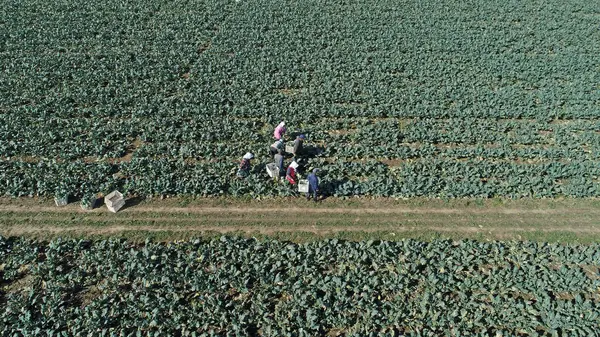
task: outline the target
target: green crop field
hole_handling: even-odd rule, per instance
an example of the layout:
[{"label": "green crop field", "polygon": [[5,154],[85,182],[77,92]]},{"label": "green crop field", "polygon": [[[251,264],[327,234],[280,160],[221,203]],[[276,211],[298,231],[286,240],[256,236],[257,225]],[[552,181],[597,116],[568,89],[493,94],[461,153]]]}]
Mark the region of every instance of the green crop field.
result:
[{"label": "green crop field", "polygon": [[167,244],[150,243],[135,245],[122,240],[41,242],[0,237],[0,334],[6,336],[358,336],[597,336],[600,323],[600,245],[587,246],[527,243],[435,240],[428,243],[413,240],[348,242],[333,240],[302,244],[223,237],[212,241],[190,241]]},{"label": "green crop field", "polygon": [[[323,190],[332,195],[422,196],[437,197],[599,197],[600,191],[600,2],[579,0],[551,1],[424,0],[308,1],[132,0],[73,1],[5,0],[0,7],[0,194],[13,196],[106,193],[116,188],[129,194],[207,196],[222,195],[294,195],[291,187],[270,183],[264,168],[274,125],[285,119],[289,134],[306,133],[310,143],[325,150],[308,165],[323,168]],[[237,181],[234,174],[241,156],[249,150],[256,154],[252,175],[244,181]]]},{"label": "green crop field", "polygon": [[[3,0],[0,6],[0,196],[41,198],[0,198],[0,336],[309,336],[479,336],[510,337],[600,336],[600,233],[598,199],[600,192],[600,1],[580,0],[336,0],[326,1],[304,0]],[[329,196],[369,196],[348,201],[338,197],[304,207],[294,198],[262,198],[298,195],[289,184],[273,182],[265,171],[274,127],[283,119],[288,126],[287,141],[302,133],[308,136],[306,145],[318,149],[305,169],[320,167],[321,189]],[[92,198],[117,189],[125,194],[132,209],[116,214],[50,205],[49,197],[69,196],[86,206]],[[234,174],[244,153],[255,153],[250,177],[240,181]],[[220,235],[237,231],[247,238]],[[557,242],[497,241],[514,239]],[[110,236],[130,236],[130,241]]]}]

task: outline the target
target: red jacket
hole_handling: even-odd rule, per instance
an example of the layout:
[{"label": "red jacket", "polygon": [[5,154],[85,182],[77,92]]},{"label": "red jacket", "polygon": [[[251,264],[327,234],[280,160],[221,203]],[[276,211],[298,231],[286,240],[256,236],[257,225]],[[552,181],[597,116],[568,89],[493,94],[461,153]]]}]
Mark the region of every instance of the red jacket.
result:
[{"label": "red jacket", "polygon": [[249,171],[251,167],[250,162],[248,159],[242,159],[239,169],[242,170]]},{"label": "red jacket", "polygon": [[295,185],[297,183],[297,179],[296,172],[294,168],[290,166],[291,167],[288,167],[286,175],[286,178],[290,183]]}]

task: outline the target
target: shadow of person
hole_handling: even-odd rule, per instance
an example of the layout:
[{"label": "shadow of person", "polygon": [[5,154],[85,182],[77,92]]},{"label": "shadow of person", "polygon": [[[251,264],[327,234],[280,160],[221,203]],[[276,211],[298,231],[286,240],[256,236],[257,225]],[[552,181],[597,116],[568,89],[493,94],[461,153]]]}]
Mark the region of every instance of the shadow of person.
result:
[{"label": "shadow of person", "polygon": [[340,192],[340,186],[342,186],[346,184],[349,180],[348,178],[343,178],[341,179],[328,180],[322,179],[324,180],[320,183],[319,190],[320,188],[321,199],[319,200],[323,200],[335,194]]},{"label": "shadow of person", "polygon": [[324,153],[324,147],[311,144],[312,145],[306,145],[303,147],[303,151],[302,155],[303,157],[312,158],[318,157]]}]

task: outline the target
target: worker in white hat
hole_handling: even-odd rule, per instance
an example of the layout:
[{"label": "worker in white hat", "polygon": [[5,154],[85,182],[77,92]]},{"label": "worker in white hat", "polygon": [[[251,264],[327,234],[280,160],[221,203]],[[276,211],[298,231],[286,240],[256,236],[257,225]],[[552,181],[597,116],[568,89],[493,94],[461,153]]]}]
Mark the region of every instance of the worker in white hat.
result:
[{"label": "worker in white hat", "polygon": [[278,124],[274,131],[274,138],[277,140],[281,140],[283,137],[286,131],[285,122],[283,121]]},{"label": "worker in white hat", "polygon": [[239,169],[236,175],[237,175],[238,178],[242,179],[248,176],[250,172],[251,167],[251,163],[250,162],[254,157],[253,153],[247,152],[243,157],[242,161],[241,161]]},{"label": "worker in white hat", "polygon": [[288,167],[286,173],[286,178],[292,185],[296,185],[298,181],[297,176],[297,171],[296,171],[299,165],[298,164],[296,161],[293,161]]}]

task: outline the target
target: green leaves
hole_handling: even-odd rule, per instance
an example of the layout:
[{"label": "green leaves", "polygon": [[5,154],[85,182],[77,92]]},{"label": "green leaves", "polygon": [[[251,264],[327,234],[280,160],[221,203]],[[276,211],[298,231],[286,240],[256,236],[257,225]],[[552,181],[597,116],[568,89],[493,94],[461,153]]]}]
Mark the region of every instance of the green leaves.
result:
[{"label": "green leaves", "polygon": [[[79,197],[88,189],[98,193],[118,189],[142,195],[251,196],[296,195],[292,187],[269,184],[262,169],[241,182],[228,172],[236,168],[243,153],[256,153],[255,168],[270,162],[266,147],[272,142],[272,127],[281,120],[289,122],[288,134],[303,133],[325,152],[307,163],[329,173],[322,178],[323,191],[335,196],[438,197],[599,197],[600,125],[597,103],[600,99],[597,53],[600,39],[593,21],[598,11],[596,3],[551,0],[541,9],[527,1],[516,5],[478,0],[468,6],[458,0],[397,2],[389,0],[371,0],[349,5],[343,1],[315,2],[210,0],[63,2],[58,4],[29,0],[7,3],[0,14],[0,73],[0,194],[15,196],[69,194]],[[69,178],[77,169],[66,162],[89,171]]]},{"label": "green leaves", "polygon": [[[263,241],[224,236],[217,240],[188,242],[132,244],[122,240],[88,241],[62,240],[38,242],[20,238],[0,238],[0,299],[5,307],[0,313],[0,333],[9,334],[53,330],[55,335],[95,334],[156,335],[249,335],[259,330],[269,336],[285,336],[301,330],[308,336],[337,332],[349,336],[390,334],[412,336],[454,334],[477,337],[483,331],[492,336],[544,336],[562,332],[584,336],[595,330],[598,324],[597,277],[588,272],[600,268],[599,246],[565,246],[524,242],[488,242],[435,240],[427,243],[412,240],[353,242],[330,240],[299,245],[269,240]],[[519,268],[514,268],[514,261],[519,261]]]}]

